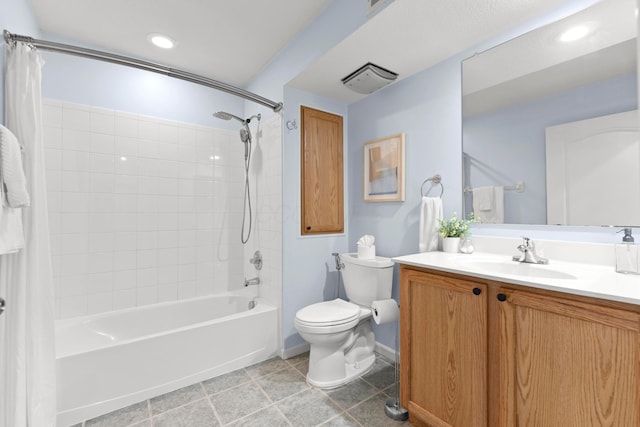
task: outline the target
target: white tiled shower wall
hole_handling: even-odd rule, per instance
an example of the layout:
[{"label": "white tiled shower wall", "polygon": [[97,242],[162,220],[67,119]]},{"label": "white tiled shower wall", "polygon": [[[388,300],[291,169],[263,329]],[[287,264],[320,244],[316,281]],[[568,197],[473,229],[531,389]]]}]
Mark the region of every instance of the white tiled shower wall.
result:
[{"label": "white tiled shower wall", "polygon": [[[63,318],[222,292],[242,286],[245,251],[240,241],[244,179],[243,146],[236,131],[223,130],[46,99],[43,110],[48,196],[57,317]],[[276,226],[258,216],[261,232],[269,246],[265,250],[269,257],[280,256]],[[277,208],[273,216],[279,212],[278,197],[269,191],[257,204]],[[279,180],[280,166],[276,175],[266,180]],[[280,265],[273,274],[279,277]],[[268,153],[269,158],[280,154]]]}]

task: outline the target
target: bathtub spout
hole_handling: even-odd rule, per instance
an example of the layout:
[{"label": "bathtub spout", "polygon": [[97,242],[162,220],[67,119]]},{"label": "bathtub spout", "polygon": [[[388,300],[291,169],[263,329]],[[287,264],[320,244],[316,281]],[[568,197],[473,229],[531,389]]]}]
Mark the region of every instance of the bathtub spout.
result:
[{"label": "bathtub spout", "polygon": [[245,277],[244,286],[246,287],[252,285],[259,285],[260,283],[260,279],[259,277],[255,277],[251,279],[246,279]]}]

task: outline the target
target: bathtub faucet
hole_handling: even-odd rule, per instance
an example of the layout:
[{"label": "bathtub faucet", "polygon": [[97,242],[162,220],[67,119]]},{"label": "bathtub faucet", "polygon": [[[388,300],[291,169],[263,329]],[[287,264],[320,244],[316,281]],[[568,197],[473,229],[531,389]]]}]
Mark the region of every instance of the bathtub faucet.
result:
[{"label": "bathtub faucet", "polygon": [[259,285],[260,283],[260,278],[258,277],[253,277],[255,278],[247,279],[245,277],[244,286],[246,287],[252,285]]}]

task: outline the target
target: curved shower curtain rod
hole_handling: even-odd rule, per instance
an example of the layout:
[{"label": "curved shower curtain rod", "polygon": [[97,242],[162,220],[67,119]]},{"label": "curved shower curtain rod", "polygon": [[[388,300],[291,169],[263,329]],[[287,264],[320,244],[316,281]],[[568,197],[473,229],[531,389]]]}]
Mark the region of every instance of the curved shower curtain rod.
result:
[{"label": "curved shower curtain rod", "polygon": [[283,104],[275,102],[243,89],[218,81],[188,72],[133,58],[101,51],[48,41],[35,39],[28,36],[13,34],[4,29],[4,39],[7,44],[14,42],[25,42],[37,48],[100,60],[106,62],[127,66],[166,75],[171,77],[180,79],[229,93],[271,108],[275,112],[282,110]]}]

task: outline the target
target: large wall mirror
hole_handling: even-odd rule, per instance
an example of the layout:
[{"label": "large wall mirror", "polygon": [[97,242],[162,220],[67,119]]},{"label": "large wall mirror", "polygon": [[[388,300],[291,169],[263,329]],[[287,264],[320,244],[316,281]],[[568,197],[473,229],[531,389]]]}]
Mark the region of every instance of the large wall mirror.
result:
[{"label": "large wall mirror", "polygon": [[635,0],[604,0],[576,14],[521,36],[463,61],[463,197],[465,214],[473,213],[481,222],[510,224],[615,225],[640,226],[640,152],[637,75],[637,8]]}]

